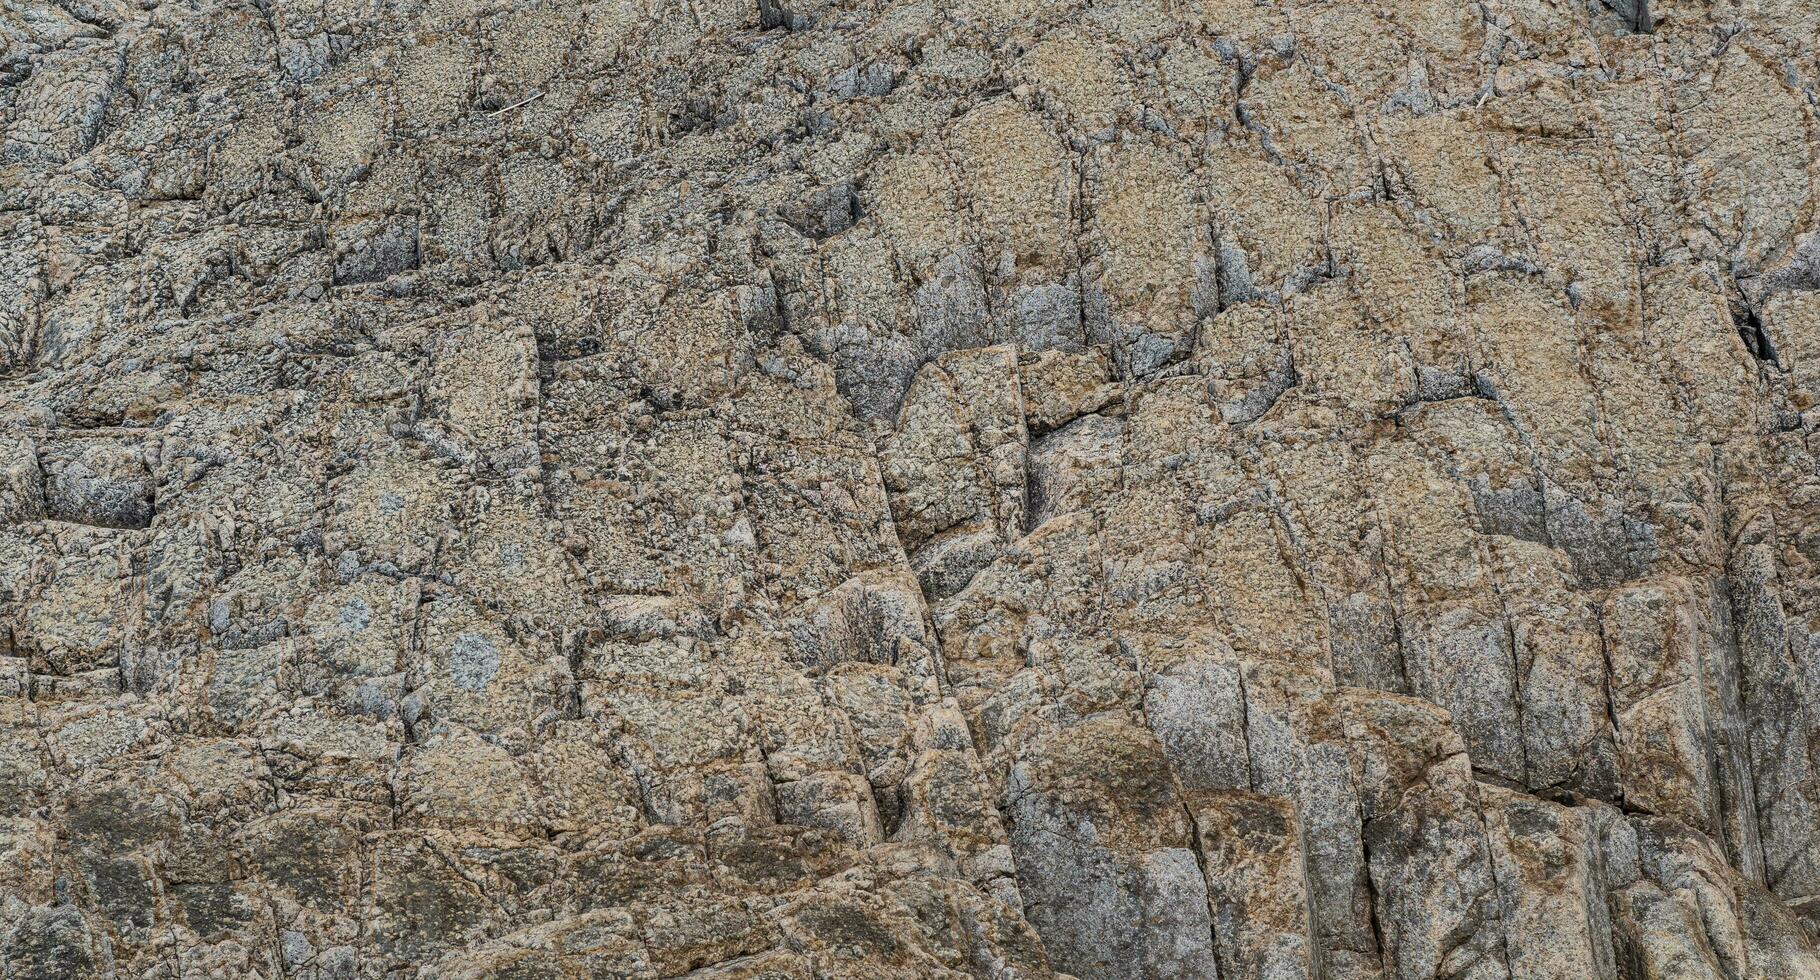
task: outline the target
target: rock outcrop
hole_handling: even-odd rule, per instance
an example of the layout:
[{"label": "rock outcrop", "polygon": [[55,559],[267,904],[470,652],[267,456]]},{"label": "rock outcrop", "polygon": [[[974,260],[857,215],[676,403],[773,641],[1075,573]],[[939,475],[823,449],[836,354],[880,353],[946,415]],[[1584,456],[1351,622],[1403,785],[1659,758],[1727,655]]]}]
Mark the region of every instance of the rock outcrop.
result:
[{"label": "rock outcrop", "polygon": [[1820,951],[1820,6],[1795,0],[1385,0],[960,0],[0,0],[0,976],[11,978],[949,978],[1123,980],[1816,980]]}]

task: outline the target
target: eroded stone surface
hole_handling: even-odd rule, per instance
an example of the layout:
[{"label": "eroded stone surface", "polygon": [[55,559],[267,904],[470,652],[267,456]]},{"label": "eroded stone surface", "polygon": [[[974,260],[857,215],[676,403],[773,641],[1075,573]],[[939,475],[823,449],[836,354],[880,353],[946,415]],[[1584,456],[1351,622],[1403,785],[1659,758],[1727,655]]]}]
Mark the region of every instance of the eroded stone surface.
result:
[{"label": "eroded stone surface", "polygon": [[0,0],[0,863],[0,976],[23,977],[1228,978],[1820,978],[1820,463],[1820,241],[1815,200],[1820,10],[1802,2],[1061,2],[294,0]]}]

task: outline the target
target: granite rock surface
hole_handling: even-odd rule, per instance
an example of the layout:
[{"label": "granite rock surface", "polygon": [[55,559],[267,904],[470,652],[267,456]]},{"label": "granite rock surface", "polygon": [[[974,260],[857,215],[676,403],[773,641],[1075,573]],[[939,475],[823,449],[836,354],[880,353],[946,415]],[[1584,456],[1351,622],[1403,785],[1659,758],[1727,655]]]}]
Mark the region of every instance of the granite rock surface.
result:
[{"label": "granite rock surface", "polygon": [[1054,0],[0,0],[0,978],[71,978],[979,978],[983,980],[1816,980],[1820,968],[1820,7],[1806,0]]}]

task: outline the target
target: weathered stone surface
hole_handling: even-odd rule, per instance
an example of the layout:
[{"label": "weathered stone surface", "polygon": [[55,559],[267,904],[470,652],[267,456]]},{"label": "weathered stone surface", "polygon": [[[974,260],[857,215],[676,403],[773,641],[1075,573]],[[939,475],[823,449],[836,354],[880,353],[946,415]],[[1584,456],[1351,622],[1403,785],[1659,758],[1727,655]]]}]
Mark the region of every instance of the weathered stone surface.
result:
[{"label": "weathered stone surface", "polygon": [[1190,806],[1207,883],[1220,976],[1287,977],[1312,975],[1314,964],[1303,838],[1292,802],[1245,791],[1218,791],[1190,795]]},{"label": "weathered stone surface", "polygon": [[1197,860],[1192,821],[1158,742],[1142,730],[1116,717],[1100,716],[1033,742],[1012,769],[1007,790],[1006,809],[1027,917],[1040,933],[1056,967],[1076,975],[1143,978],[1156,977],[1210,978],[1220,975],[1213,955],[1207,884]]},{"label": "weathered stone surface", "polygon": [[0,977],[477,978],[1489,979],[1820,978],[1820,67],[1820,8],[1791,0],[1421,2],[622,0],[0,0]]}]

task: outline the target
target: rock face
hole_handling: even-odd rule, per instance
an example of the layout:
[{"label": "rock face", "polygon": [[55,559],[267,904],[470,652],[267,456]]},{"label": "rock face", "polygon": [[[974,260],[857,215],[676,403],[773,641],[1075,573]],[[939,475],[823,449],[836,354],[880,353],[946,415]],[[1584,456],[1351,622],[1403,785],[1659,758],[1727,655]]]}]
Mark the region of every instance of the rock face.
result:
[{"label": "rock face", "polygon": [[1816,980],[1820,965],[1820,5],[1796,0],[1385,0],[968,0],[947,4],[823,0],[0,0],[0,978],[981,978],[985,980]]}]

